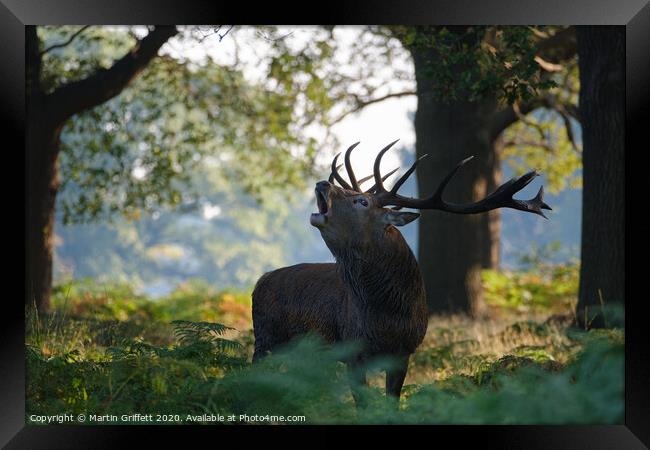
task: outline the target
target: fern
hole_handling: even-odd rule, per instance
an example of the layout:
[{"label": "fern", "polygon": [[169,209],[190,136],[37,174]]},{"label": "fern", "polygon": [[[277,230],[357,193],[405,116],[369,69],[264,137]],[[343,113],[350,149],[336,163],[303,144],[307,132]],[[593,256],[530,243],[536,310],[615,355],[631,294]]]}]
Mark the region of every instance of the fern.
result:
[{"label": "fern", "polygon": [[179,342],[177,346],[165,347],[160,347],[140,340],[122,339],[117,346],[109,347],[105,352],[115,361],[124,361],[135,365],[142,358],[164,358],[191,361],[203,367],[209,367],[223,369],[239,368],[245,365],[246,359],[241,355],[243,348],[240,343],[221,337],[226,331],[234,329],[218,323],[179,321],[172,322],[175,334]]},{"label": "fern", "polygon": [[174,333],[181,343],[185,344],[198,341],[211,341],[221,336],[227,332],[235,329],[219,323],[201,322],[195,322],[183,320],[176,320],[171,322],[171,323],[174,328]]},{"label": "fern", "polygon": [[218,323],[202,322],[194,322],[182,320],[178,320],[171,323],[174,328],[174,333],[182,345],[188,345],[205,342],[210,343],[215,350],[222,353],[239,351],[243,348],[239,342],[221,337],[228,331],[236,329]]}]

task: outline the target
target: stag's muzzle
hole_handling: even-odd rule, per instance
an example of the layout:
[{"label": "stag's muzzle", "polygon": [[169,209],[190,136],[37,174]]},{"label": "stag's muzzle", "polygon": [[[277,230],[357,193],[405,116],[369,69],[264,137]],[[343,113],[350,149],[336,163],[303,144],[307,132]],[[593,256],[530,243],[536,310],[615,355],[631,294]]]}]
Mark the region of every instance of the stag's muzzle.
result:
[{"label": "stag's muzzle", "polygon": [[328,181],[321,181],[316,184],[315,192],[318,211],[317,213],[312,213],[310,217],[310,224],[316,227],[323,227],[327,222],[329,213],[331,209],[331,204],[329,196],[331,185]]}]

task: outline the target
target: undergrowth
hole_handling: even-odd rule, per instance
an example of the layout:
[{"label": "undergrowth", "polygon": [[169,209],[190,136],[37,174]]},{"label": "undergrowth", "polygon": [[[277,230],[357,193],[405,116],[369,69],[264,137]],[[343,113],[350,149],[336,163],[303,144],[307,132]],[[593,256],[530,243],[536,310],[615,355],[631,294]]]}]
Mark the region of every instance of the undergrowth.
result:
[{"label": "undergrowth", "polygon": [[283,423],[277,416],[304,416],[304,423],[546,424],[623,423],[623,376],[624,330],[620,328],[587,331],[571,328],[569,311],[556,306],[522,318],[521,311],[478,320],[460,316],[432,317],[424,342],[413,356],[399,406],[383,395],[383,367],[391,361],[369,361],[370,386],[360,388],[361,402],[355,407],[342,359],[356,351],[355,346],[328,346],[312,335],[291,343],[254,365],[250,364],[253,342],[250,326],[250,297],[244,293],[230,292],[218,293],[204,287],[179,289],[165,299],[149,300],[123,288],[95,288],[91,283],[57,287],[51,314],[39,314],[30,309],[27,318],[27,423],[37,423],[32,415],[82,414],[96,419],[85,423],[132,423],[122,417],[126,414],[152,414],[152,423],[159,413],[172,418],[162,423],[259,423],[259,416],[266,416],[265,423]]}]

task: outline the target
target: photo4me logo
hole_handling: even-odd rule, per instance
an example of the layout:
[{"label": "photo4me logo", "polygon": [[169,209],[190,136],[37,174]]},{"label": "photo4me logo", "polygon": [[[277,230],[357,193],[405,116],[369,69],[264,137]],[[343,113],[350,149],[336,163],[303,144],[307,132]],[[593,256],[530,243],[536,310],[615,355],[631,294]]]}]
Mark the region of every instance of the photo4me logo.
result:
[{"label": "photo4me logo", "polygon": [[255,423],[256,422],[268,422],[272,423],[283,422],[305,422],[305,415],[291,415],[287,416],[279,415],[252,415],[242,414],[238,416],[238,420],[241,422]]}]

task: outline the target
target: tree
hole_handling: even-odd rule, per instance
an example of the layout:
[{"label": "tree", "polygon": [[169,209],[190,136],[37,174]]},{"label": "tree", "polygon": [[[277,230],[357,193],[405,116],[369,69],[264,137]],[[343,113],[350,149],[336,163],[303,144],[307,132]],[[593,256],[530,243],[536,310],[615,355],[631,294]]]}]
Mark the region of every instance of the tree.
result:
[{"label": "tree", "polygon": [[[470,155],[476,155],[476,160],[459,172],[455,181],[448,189],[448,198],[458,202],[476,201],[492,192],[501,182],[501,159],[505,147],[522,147],[521,142],[503,140],[503,131],[518,121],[537,127],[541,126],[525,118],[526,114],[540,107],[555,108],[562,112],[570,138],[571,128],[568,110],[572,106],[550,96],[547,90],[555,85],[550,75],[563,69],[556,64],[571,58],[574,44],[571,30],[564,29],[551,34],[538,31],[542,37],[536,40],[533,32],[525,27],[429,27],[392,30],[412,53],[417,83],[418,107],[415,120],[416,140],[416,157],[431,155],[419,165],[418,188],[422,196],[433,192],[450,167]],[[478,216],[458,216],[425,210],[419,222],[419,261],[425,282],[430,313],[459,312],[480,315],[486,310],[482,294],[481,269],[498,267],[500,224],[499,210]],[[528,141],[538,155],[548,139],[543,136]],[[564,171],[570,173],[577,168],[575,164]]]},{"label": "tree", "polygon": [[[343,112],[328,122],[332,125],[370,105],[393,98],[416,95],[419,102],[415,118],[416,156],[431,155],[418,166],[418,187],[421,195],[429,195],[452,166],[469,155],[478,156],[472,165],[464,168],[448,190],[449,199],[456,201],[474,201],[490,193],[501,181],[500,166],[503,157],[524,156],[509,162],[520,172],[529,169],[531,161],[551,179],[551,190],[557,190],[580,179],[573,174],[580,164],[580,150],[573,137],[577,114],[575,104],[575,36],[572,28],[551,27],[432,27],[379,26],[366,28],[352,46],[348,66],[360,67],[353,75],[327,74],[332,100],[342,106]],[[481,216],[453,216],[429,211],[423,213],[419,223],[419,243],[418,256],[425,281],[430,313],[454,311],[480,315],[485,307],[482,297],[480,270],[498,266],[500,215],[498,210]],[[395,54],[404,48],[409,51],[415,70],[415,78],[391,64]],[[404,89],[386,90],[380,74],[388,67],[394,70],[387,76],[404,84]],[[538,119],[542,110],[555,112],[542,120]],[[507,132],[510,127],[519,127],[516,135]]]},{"label": "tree", "polygon": [[[344,111],[329,123],[333,125],[348,115],[380,101],[410,95],[417,95],[418,106],[415,118],[416,157],[430,154],[418,167],[418,188],[421,195],[429,195],[452,166],[469,155],[478,157],[464,169],[448,189],[448,199],[455,201],[475,201],[490,193],[501,181],[501,161],[506,158],[519,174],[533,166],[543,171],[550,181],[548,187],[551,192],[579,184],[580,148],[573,136],[577,121],[577,74],[575,59],[575,35],[573,29],[560,27],[379,27],[367,27],[353,46],[351,62],[363,67],[355,77],[330,77],[335,100],[345,105]],[[499,255],[500,214],[497,210],[481,216],[458,216],[424,211],[420,220],[418,256],[427,288],[430,313],[457,312],[480,314],[486,309],[482,297],[480,269],[497,267]],[[410,53],[415,73],[414,85],[387,91],[382,83],[375,81],[382,69],[389,67],[396,52],[404,49]],[[396,68],[390,76],[391,80],[407,81],[412,76]],[[373,53],[368,47],[382,49]]]},{"label": "tree", "polygon": [[624,303],[625,282],[624,277],[625,210],[624,199],[624,152],[625,106],[624,85],[625,63],[625,27],[609,26],[579,26],[577,31],[581,89],[579,107],[583,130],[583,192],[581,262],[579,295],[576,311],[577,323],[583,327],[600,327],[608,325],[605,306]]},{"label": "tree", "polygon": [[[209,58],[196,62],[166,54],[156,57],[161,45],[179,32],[175,27],[155,27],[143,38],[138,38],[135,30],[106,27],[82,28],[72,33],[65,27],[39,27],[40,40],[35,27],[28,31],[30,54],[28,80],[28,143],[30,186],[30,240],[29,256],[31,288],[26,301],[47,310],[52,277],[52,230],[55,208],[60,212],[64,223],[86,222],[120,215],[136,220],[143,211],[151,213],[169,207],[201,207],[201,193],[190,185],[192,171],[199,163],[224,167],[223,161],[229,161],[224,174],[258,199],[264,198],[273,186],[302,186],[305,173],[311,170],[317,141],[301,135],[299,127],[317,119],[320,109],[298,115],[300,106],[323,98],[319,80],[314,76],[302,77],[300,83],[294,83],[282,71],[272,67],[268,77],[271,87],[249,85],[237,67],[219,67]],[[318,69],[313,52],[303,52],[300,58],[285,58],[297,78],[305,66]],[[196,29],[187,28],[177,38],[203,42]]]},{"label": "tree", "polygon": [[[25,304],[34,303],[45,310],[48,306],[52,280],[52,245],[55,201],[59,186],[57,165],[60,149],[60,135],[65,122],[73,115],[102,103],[118,94],[142,71],[157,54],[161,46],[178,31],[173,27],[157,27],[141,40],[124,56],[107,69],[99,69],[87,77],[60,86],[51,92],[47,92],[41,82],[42,59],[44,54],[57,48],[52,46],[42,50],[35,26],[27,26],[26,31],[26,111],[27,115],[26,144],[28,178],[27,227],[28,290]],[[71,35],[70,42],[77,36]]]}]

